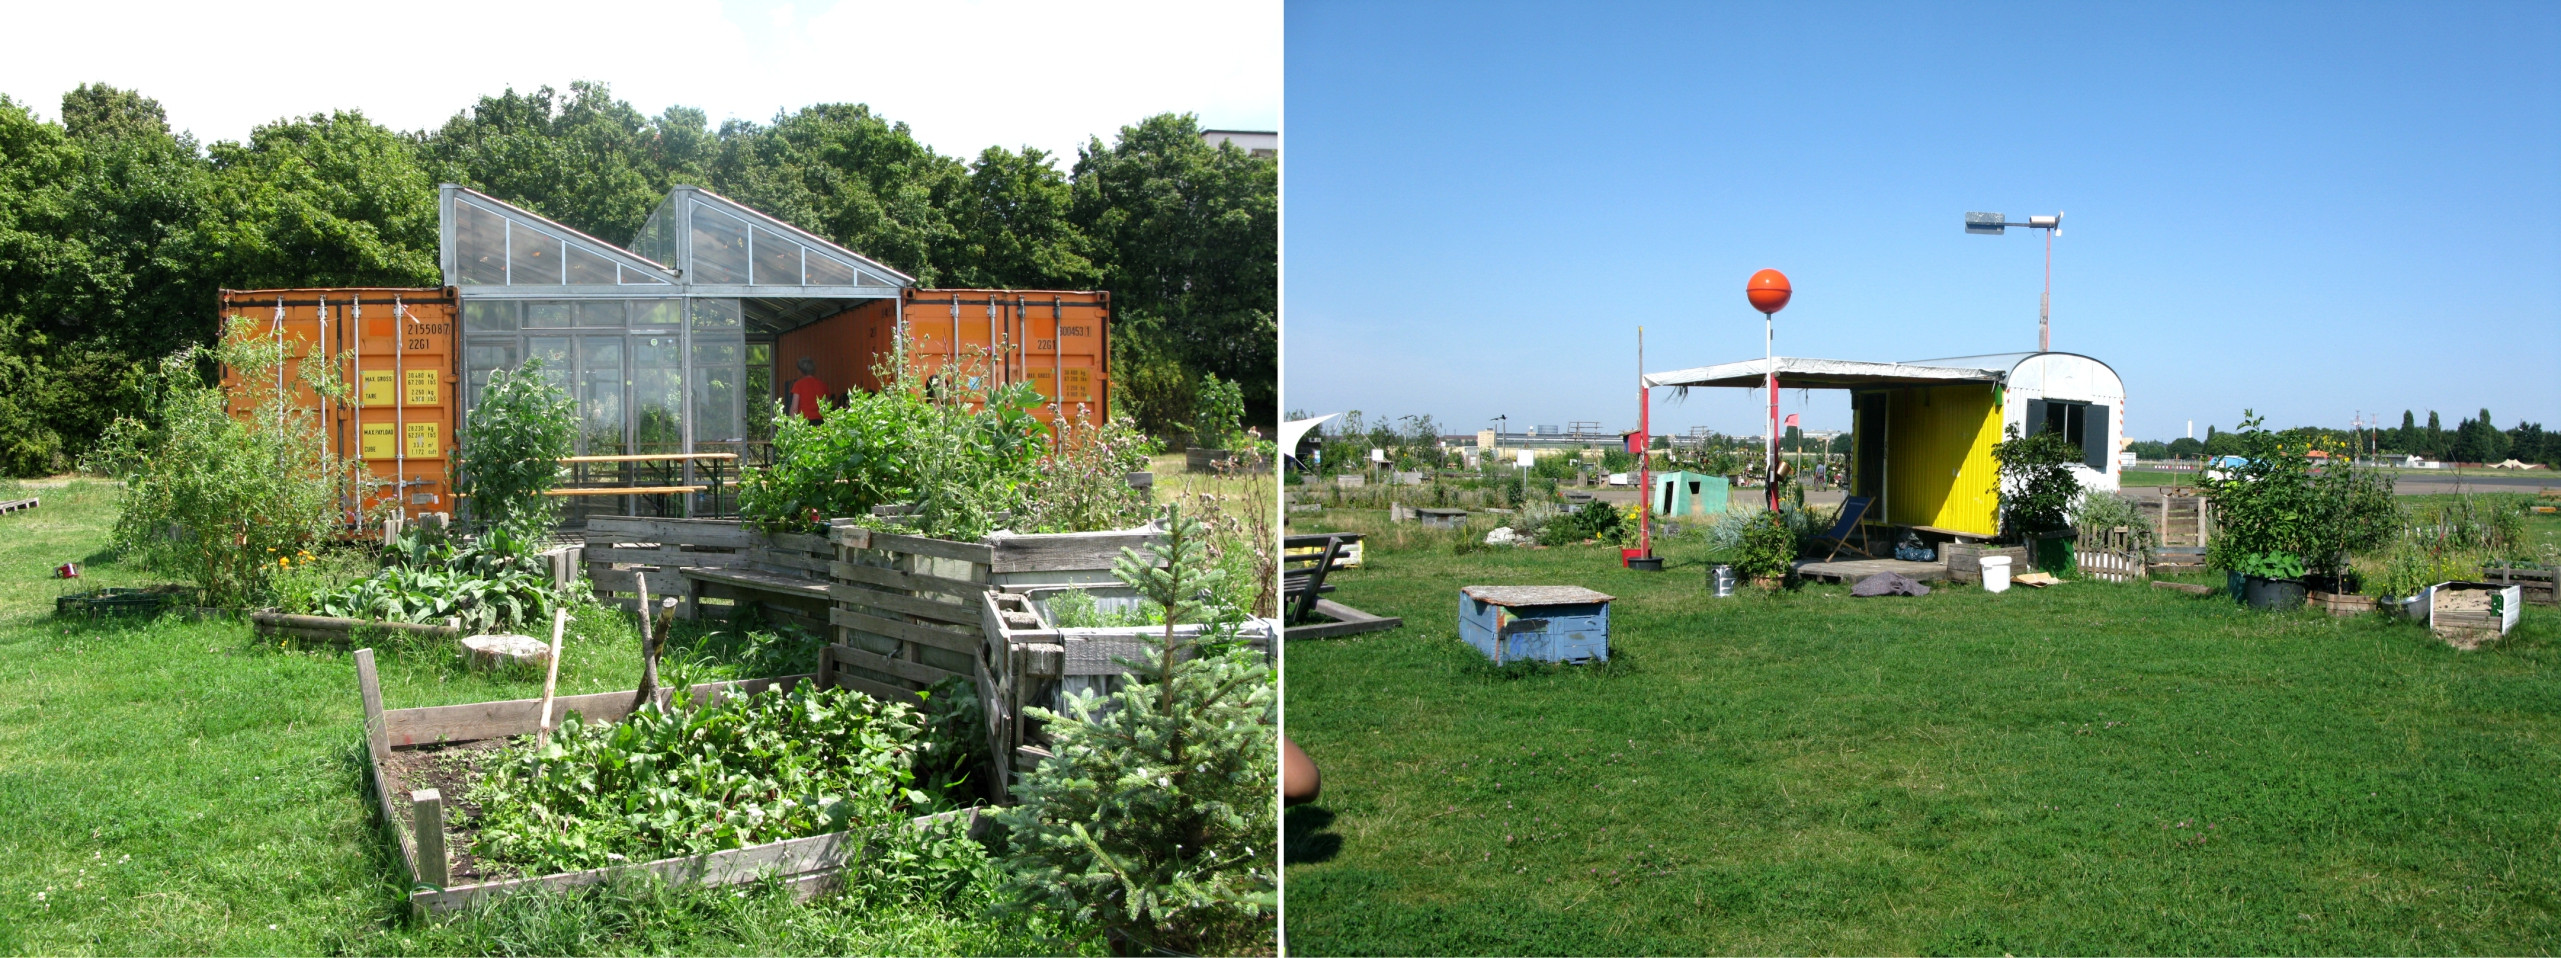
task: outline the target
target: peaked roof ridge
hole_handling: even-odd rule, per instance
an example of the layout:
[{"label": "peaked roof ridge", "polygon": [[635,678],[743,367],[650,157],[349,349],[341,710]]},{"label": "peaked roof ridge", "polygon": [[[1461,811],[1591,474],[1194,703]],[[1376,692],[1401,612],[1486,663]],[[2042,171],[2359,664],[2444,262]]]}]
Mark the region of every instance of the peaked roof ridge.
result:
[{"label": "peaked roof ridge", "polygon": [[788,234],[796,240],[825,249],[849,259],[863,268],[878,272],[894,281],[891,285],[906,286],[917,282],[914,277],[803,228],[723,195],[706,187],[694,184],[678,184],[670,188],[668,195],[669,200],[684,192],[696,193],[698,200],[710,200],[727,212],[738,215],[760,225],[766,225]]},{"label": "peaked roof ridge", "polygon": [[585,244],[591,244],[606,252],[624,257],[631,261],[628,265],[634,265],[657,271],[670,285],[681,282],[672,268],[636,253],[622,246],[608,242],[512,203],[460,184],[440,183],[440,189],[456,191],[499,208],[500,213],[533,221],[534,225],[558,231]]}]

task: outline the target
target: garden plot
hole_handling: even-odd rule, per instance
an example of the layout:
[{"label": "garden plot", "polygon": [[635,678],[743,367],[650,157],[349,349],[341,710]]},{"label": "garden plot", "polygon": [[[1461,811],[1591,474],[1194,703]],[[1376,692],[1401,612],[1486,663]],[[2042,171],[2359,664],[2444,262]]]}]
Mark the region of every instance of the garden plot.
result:
[{"label": "garden plot", "polygon": [[[540,874],[487,853],[493,838],[484,828],[502,809],[482,807],[483,785],[517,752],[513,738],[533,733],[540,721],[541,700],[528,699],[385,711],[369,649],[356,654],[374,788],[384,818],[399,843],[398,855],[415,888],[408,897],[413,911],[423,915],[452,912],[495,897],[536,889],[565,889],[606,883],[644,871],[674,883],[729,884],[779,877],[802,898],[832,888],[844,870],[857,865],[883,841],[878,817],[851,819],[857,827],[640,861],[595,849],[608,864]],[[636,693],[621,691],[558,698],[552,704],[555,715],[578,714],[581,722],[563,724],[560,736],[607,723],[629,724]],[[696,685],[687,690],[691,710],[710,709],[731,698],[785,693],[811,682],[811,675]],[[907,831],[922,832],[940,828],[978,831],[978,810],[970,808],[908,818]],[[675,690],[664,690],[658,700],[662,710],[678,705]],[[924,800],[923,792],[907,791],[894,800]],[[716,835],[736,825],[714,825]]]}]

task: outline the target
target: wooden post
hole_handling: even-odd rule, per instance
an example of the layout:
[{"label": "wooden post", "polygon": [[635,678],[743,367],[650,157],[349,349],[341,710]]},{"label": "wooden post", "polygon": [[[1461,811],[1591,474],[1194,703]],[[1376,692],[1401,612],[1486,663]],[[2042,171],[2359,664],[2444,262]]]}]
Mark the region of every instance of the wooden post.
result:
[{"label": "wooden post", "polygon": [[646,571],[635,576],[639,600],[638,605],[643,646],[643,668],[630,711],[636,713],[655,698],[659,682],[657,659],[658,651],[652,628],[654,615],[646,583]]},{"label": "wooden post", "polygon": [[443,828],[441,795],[438,789],[431,788],[413,791],[412,796],[418,871],[413,880],[442,891],[448,883],[448,867]]},{"label": "wooden post", "polygon": [[546,678],[537,731],[537,749],[547,744],[552,722],[552,713],[562,649],[563,631],[565,627],[566,608],[555,609]]},{"label": "wooden post", "polygon": [[360,686],[368,748],[372,762],[377,766],[387,758],[390,750],[388,741],[387,726],[373,653],[370,648],[357,650],[354,655]]}]

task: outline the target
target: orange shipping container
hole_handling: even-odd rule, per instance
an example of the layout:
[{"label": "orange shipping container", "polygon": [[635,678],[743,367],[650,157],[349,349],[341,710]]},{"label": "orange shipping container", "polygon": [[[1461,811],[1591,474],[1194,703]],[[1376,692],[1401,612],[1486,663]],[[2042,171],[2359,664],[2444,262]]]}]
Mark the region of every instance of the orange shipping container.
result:
[{"label": "orange shipping container", "polygon": [[[982,357],[995,384],[1029,383],[1048,401],[1097,423],[1109,419],[1109,293],[1100,291],[908,289],[895,304],[887,300],[868,303],[779,335],[774,352],[774,388],[779,396],[799,377],[798,360],[807,356],[817,364],[815,374],[834,396],[856,388],[876,392],[882,385],[874,370],[892,351],[902,326],[910,344],[909,369],[920,378],[937,376],[964,357]],[[1038,415],[1047,422],[1053,413],[1045,407]]]},{"label": "orange shipping container", "polygon": [[[369,474],[382,485],[364,502],[368,508],[397,496],[407,517],[452,510],[450,462],[460,406],[454,344],[456,297],[451,288],[331,288],[221,291],[221,309],[227,329],[238,319],[249,320],[248,334],[274,336],[289,342],[287,367],[277,372],[277,383],[247,384],[226,368],[223,379],[233,415],[247,417],[262,396],[282,383],[304,407],[320,406],[318,420],[328,454],[362,459]],[[324,403],[299,383],[300,366],[316,349],[338,359],[338,377],[349,386],[347,401]]]}]

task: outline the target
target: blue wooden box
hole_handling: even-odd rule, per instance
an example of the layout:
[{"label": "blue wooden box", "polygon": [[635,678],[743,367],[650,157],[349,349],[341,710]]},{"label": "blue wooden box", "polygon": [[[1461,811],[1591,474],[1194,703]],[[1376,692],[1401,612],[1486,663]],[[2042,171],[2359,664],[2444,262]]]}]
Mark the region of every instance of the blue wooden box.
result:
[{"label": "blue wooden box", "polygon": [[1499,664],[1523,659],[1552,662],[1606,661],[1608,657],[1608,611],[1612,596],[1573,586],[1469,586],[1461,589],[1459,620],[1460,638]]}]

